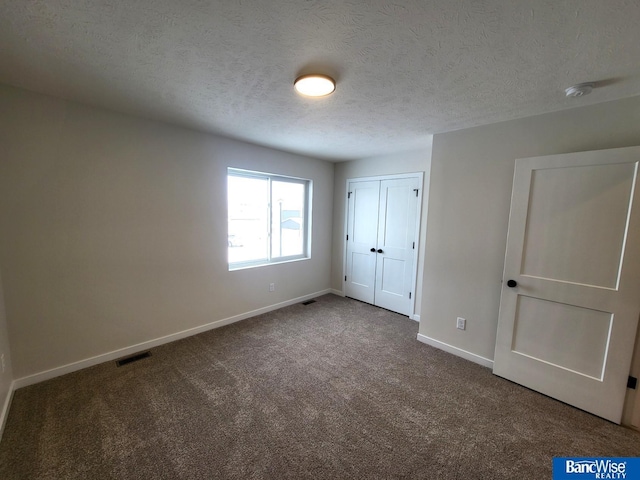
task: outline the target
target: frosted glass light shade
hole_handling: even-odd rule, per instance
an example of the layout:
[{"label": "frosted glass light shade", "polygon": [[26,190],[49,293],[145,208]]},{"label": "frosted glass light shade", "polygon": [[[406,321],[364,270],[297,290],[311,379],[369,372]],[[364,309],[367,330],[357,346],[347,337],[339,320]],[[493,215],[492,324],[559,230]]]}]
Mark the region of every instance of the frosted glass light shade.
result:
[{"label": "frosted glass light shade", "polygon": [[335,81],[331,78],[324,75],[315,74],[311,75],[305,75],[298,78],[294,83],[294,87],[298,93],[306,96],[317,97],[325,96],[331,94],[335,89]]}]

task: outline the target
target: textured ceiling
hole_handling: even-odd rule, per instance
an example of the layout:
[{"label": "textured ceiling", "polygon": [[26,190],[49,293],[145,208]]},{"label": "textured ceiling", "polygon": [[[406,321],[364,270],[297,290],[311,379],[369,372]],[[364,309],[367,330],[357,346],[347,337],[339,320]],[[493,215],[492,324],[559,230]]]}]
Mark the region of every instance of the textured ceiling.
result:
[{"label": "textured ceiling", "polygon": [[[334,160],[358,158],[428,146],[431,134],[632,96],[640,94],[640,0],[136,0],[3,0],[0,4],[0,82],[88,104],[170,122],[278,148]],[[335,76],[338,90],[325,99],[308,99],[296,95],[291,85],[296,76],[314,70]],[[563,90],[573,83],[599,81],[592,95],[576,99],[565,99]]]}]

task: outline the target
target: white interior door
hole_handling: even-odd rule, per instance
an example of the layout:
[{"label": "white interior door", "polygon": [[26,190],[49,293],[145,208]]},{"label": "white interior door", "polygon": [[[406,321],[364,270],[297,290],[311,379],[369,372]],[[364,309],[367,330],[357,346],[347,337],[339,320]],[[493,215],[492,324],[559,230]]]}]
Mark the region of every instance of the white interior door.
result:
[{"label": "white interior door", "polygon": [[348,185],[348,200],[347,219],[345,295],[363,301],[407,315],[411,313],[413,306],[413,291],[416,278],[417,236],[419,220],[421,177],[416,175],[410,177],[369,180],[350,181]]},{"label": "white interior door", "polygon": [[375,287],[375,305],[394,311],[408,315],[410,311],[413,286],[412,284],[415,265],[416,231],[417,227],[416,222],[419,192],[419,178],[402,178],[391,180],[385,180],[381,182],[380,192]]},{"label": "white interior door", "polygon": [[373,304],[375,297],[375,280],[376,258],[380,188],[380,181],[362,181],[349,183],[348,204],[347,241],[346,275],[345,282],[345,294],[350,297]]},{"label": "white interior door", "polygon": [[637,182],[640,147],[627,148],[523,159],[516,162],[493,373],[620,424],[640,308],[640,201]]}]

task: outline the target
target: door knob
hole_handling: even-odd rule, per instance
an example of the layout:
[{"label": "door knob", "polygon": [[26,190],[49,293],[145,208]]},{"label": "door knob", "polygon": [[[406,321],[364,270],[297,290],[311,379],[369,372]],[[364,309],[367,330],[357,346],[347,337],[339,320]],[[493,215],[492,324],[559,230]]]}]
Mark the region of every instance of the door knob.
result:
[{"label": "door knob", "polygon": [[377,250],[375,248],[371,248],[370,250],[371,252],[375,252]]},{"label": "door knob", "polygon": [[377,252],[379,253],[383,253],[383,250],[382,249],[378,249]]},{"label": "door knob", "polygon": [[507,281],[507,286],[511,288],[513,288],[517,286],[518,285],[517,281],[511,279]]}]

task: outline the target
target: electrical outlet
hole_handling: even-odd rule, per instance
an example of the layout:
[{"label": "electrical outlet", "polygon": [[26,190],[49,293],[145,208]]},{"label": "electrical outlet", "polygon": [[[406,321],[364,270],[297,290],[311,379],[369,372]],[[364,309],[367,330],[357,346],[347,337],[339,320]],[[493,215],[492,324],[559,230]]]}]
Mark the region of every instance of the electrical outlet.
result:
[{"label": "electrical outlet", "polygon": [[456,329],[465,330],[466,328],[466,319],[461,317],[457,317]]},{"label": "electrical outlet", "polygon": [[269,290],[270,292],[274,292],[275,290],[275,283],[270,283],[269,286]]}]

